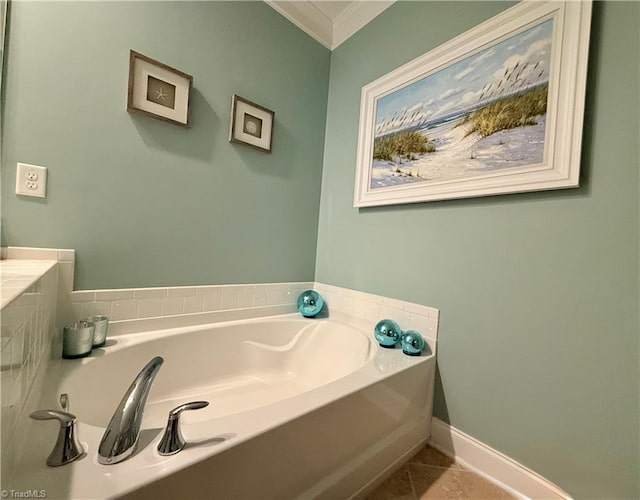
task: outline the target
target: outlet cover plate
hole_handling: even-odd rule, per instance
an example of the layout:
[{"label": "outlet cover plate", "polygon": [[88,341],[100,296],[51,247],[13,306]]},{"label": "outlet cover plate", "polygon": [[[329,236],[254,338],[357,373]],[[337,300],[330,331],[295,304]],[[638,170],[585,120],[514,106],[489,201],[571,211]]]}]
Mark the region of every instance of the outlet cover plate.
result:
[{"label": "outlet cover plate", "polygon": [[31,196],[45,198],[46,194],[47,168],[45,167],[21,163],[17,163],[16,184],[16,194],[27,196]]}]

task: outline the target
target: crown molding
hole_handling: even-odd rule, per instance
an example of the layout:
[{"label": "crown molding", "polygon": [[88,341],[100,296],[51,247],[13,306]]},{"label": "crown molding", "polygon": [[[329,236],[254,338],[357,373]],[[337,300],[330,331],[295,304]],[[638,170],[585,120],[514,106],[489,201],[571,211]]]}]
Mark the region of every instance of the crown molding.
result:
[{"label": "crown molding", "polygon": [[327,48],[333,50],[395,2],[395,0],[354,1],[343,11],[333,21],[316,7],[313,1],[303,0],[264,0],[267,4]]},{"label": "crown molding", "polygon": [[311,36],[317,41],[326,47],[331,49],[332,33],[332,21],[327,17],[309,1],[268,0],[264,0],[267,4],[294,24]]},{"label": "crown molding", "polygon": [[332,45],[330,48],[333,50],[393,4],[397,0],[379,0],[375,1],[354,1],[341,13],[333,20],[332,33]]}]

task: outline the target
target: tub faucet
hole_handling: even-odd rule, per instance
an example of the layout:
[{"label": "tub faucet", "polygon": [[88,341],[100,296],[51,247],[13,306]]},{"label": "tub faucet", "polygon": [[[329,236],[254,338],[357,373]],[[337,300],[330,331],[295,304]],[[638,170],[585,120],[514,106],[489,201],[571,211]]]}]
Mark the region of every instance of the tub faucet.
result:
[{"label": "tub faucet", "polygon": [[163,456],[173,455],[181,451],[187,444],[180,430],[179,418],[182,412],[188,410],[195,410],[207,407],[210,403],[207,401],[195,401],[178,406],[170,411],[168,421],[162,438],[157,448],[159,454]]},{"label": "tub faucet", "polygon": [[144,408],[153,381],[164,360],[159,356],[153,358],[139,373],[123,397],[108,425],[101,440],[98,451],[98,463],[105,465],[115,464],[127,459],[133,454],[139,437]]},{"label": "tub faucet", "polygon": [[56,443],[46,462],[49,467],[56,467],[65,465],[78,459],[84,457],[84,450],[77,437],[76,428],[77,417],[65,411],[53,410],[41,410],[30,413],[30,418],[37,420],[50,420],[54,419],[59,421],[60,425],[58,436]]}]

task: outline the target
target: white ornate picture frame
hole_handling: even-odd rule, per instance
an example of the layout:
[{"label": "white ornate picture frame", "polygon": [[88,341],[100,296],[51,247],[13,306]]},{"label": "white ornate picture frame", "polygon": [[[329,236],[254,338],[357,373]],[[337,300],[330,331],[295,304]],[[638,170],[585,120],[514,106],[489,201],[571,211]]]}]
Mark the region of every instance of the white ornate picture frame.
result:
[{"label": "white ornate picture frame", "polygon": [[354,207],[363,207],[574,187],[578,187],[591,12],[591,1],[543,2],[526,0],[365,86],[362,90],[354,201]]}]

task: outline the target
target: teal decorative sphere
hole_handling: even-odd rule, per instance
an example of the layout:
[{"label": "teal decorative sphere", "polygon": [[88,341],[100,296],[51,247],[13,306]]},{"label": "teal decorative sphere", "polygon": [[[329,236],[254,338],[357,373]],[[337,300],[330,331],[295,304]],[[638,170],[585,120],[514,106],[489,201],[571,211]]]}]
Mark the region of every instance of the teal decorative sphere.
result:
[{"label": "teal decorative sphere", "polygon": [[423,338],[420,333],[414,330],[409,330],[404,332],[401,338],[401,344],[403,352],[408,355],[415,356],[420,355],[425,346],[425,342]]},{"label": "teal decorative sphere", "polygon": [[298,310],[303,317],[312,318],[319,314],[324,305],[324,301],[320,294],[314,290],[306,290],[299,295],[297,299],[297,306]]},{"label": "teal decorative sphere", "polygon": [[395,321],[388,319],[382,319],[374,326],[374,335],[378,343],[383,347],[391,348],[394,347],[401,337],[402,331],[399,326]]}]

